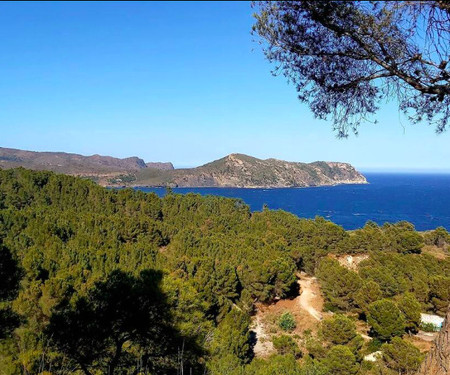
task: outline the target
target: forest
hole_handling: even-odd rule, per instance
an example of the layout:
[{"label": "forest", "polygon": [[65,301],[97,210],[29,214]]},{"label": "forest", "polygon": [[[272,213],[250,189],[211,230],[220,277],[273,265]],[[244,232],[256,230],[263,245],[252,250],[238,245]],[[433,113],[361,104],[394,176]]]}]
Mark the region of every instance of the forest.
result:
[{"label": "forest", "polygon": [[[84,179],[47,172],[19,168],[0,171],[0,373],[7,375],[29,374],[124,375],[139,374],[286,375],[412,374],[419,366],[424,354],[406,338],[421,329],[420,312],[444,316],[450,301],[450,257],[446,256],[450,235],[443,227],[420,234],[409,222],[387,223],[381,226],[369,221],[361,230],[349,231],[323,218],[303,219],[287,212],[267,209],[252,213],[242,200],[193,194],[181,195],[168,191],[164,198],[132,189],[106,189]],[[254,356],[254,335],[250,331],[257,304],[269,305],[279,300],[293,298],[299,294],[298,276],[300,272],[317,277],[325,300],[324,309],[332,316],[320,322],[318,331],[295,335],[289,333],[295,322],[287,313],[279,321],[283,333],[274,339],[275,353],[266,359]],[[339,255],[368,255],[354,271],[338,263]],[[361,323],[370,327],[370,341],[364,340],[356,329]],[[381,350],[382,356],[375,362],[363,361],[364,355]],[[441,249],[443,256],[435,257],[427,248]]]}]

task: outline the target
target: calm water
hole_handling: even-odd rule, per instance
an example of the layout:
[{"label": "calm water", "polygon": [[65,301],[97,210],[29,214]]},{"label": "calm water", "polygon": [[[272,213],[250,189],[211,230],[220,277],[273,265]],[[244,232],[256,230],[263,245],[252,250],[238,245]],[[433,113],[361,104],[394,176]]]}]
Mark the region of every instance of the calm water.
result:
[{"label": "calm water", "polygon": [[[345,185],[329,187],[294,188],[272,189],[216,188],[176,188],[172,190],[177,193],[195,192],[204,195],[212,194],[228,197],[240,198],[249,205],[253,211],[262,209],[263,205],[267,204],[270,209],[282,209],[293,213],[301,217],[312,218],[319,215],[341,225],[346,229],[353,229],[361,227],[369,220],[375,221],[379,224],[406,220],[414,224],[417,230],[427,230],[442,226],[450,231],[450,175],[410,174],[372,174],[366,173],[369,185]],[[165,188],[138,188],[147,192],[153,191],[162,197],[165,193]]]}]

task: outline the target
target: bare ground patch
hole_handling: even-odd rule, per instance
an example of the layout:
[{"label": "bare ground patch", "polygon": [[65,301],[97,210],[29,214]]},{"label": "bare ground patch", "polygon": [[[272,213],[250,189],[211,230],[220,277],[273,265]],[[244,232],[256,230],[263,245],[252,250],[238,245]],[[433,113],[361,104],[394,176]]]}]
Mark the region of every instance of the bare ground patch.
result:
[{"label": "bare ground patch", "polygon": [[[252,327],[252,331],[255,337],[256,343],[254,347],[254,352],[256,357],[264,358],[269,356],[275,352],[272,342],[272,338],[282,334],[287,334],[294,338],[294,339],[303,350],[305,333],[309,333],[316,334],[319,327],[319,322],[325,316],[329,315],[322,312],[324,302],[317,279],[302,273],[299,275],[300,295],[294,298],[281,300],[269,305],[259,303],[256,306],[256,313],[253,317]],[[294,317],[296,324],[296,328],[291,332],[284,332],[278,325],[278,318],[285,312],[290,312]]]}]

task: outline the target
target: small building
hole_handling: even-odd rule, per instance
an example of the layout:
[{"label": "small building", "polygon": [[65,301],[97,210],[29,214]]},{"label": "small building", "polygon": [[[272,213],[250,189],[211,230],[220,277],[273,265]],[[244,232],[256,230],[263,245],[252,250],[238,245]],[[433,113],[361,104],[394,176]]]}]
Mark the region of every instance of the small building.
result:
[{"label": "small building", "polygon": [[436,315],[428,314],[421,313],[421,323],[424,324],[430,324],[434,326],[434,330],[436,331],[440,331],[441,330],[443,326],[444,318],[440,316]]}]

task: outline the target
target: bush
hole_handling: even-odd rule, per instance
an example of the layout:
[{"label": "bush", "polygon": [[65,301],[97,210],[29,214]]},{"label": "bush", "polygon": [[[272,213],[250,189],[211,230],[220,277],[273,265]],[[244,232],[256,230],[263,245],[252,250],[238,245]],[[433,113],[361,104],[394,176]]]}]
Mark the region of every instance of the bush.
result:
[{"label": "bush", "polygon": [[420,324],[420,329],[426,332],[435,332],[436,330],[436,328],[434,324],[432,323],[426,323],[424,322]]},{"label": "bush", "polygon": [[284,312],[280,317],[278,321],[278,324],[281,329],[285,331],[291,331],[295,329],[296,328],[296,324],[295,320],[293,316],[290,312]]},{"label": "bush", "polygon": [[273,339],[273,343],[274,347],[280,355],[292,354],[293,356],[297,358],[301,357],[302,353],[298,346],[298,344],[294,341],[292,337],[286,335],[283,335],[276,337]]}]

